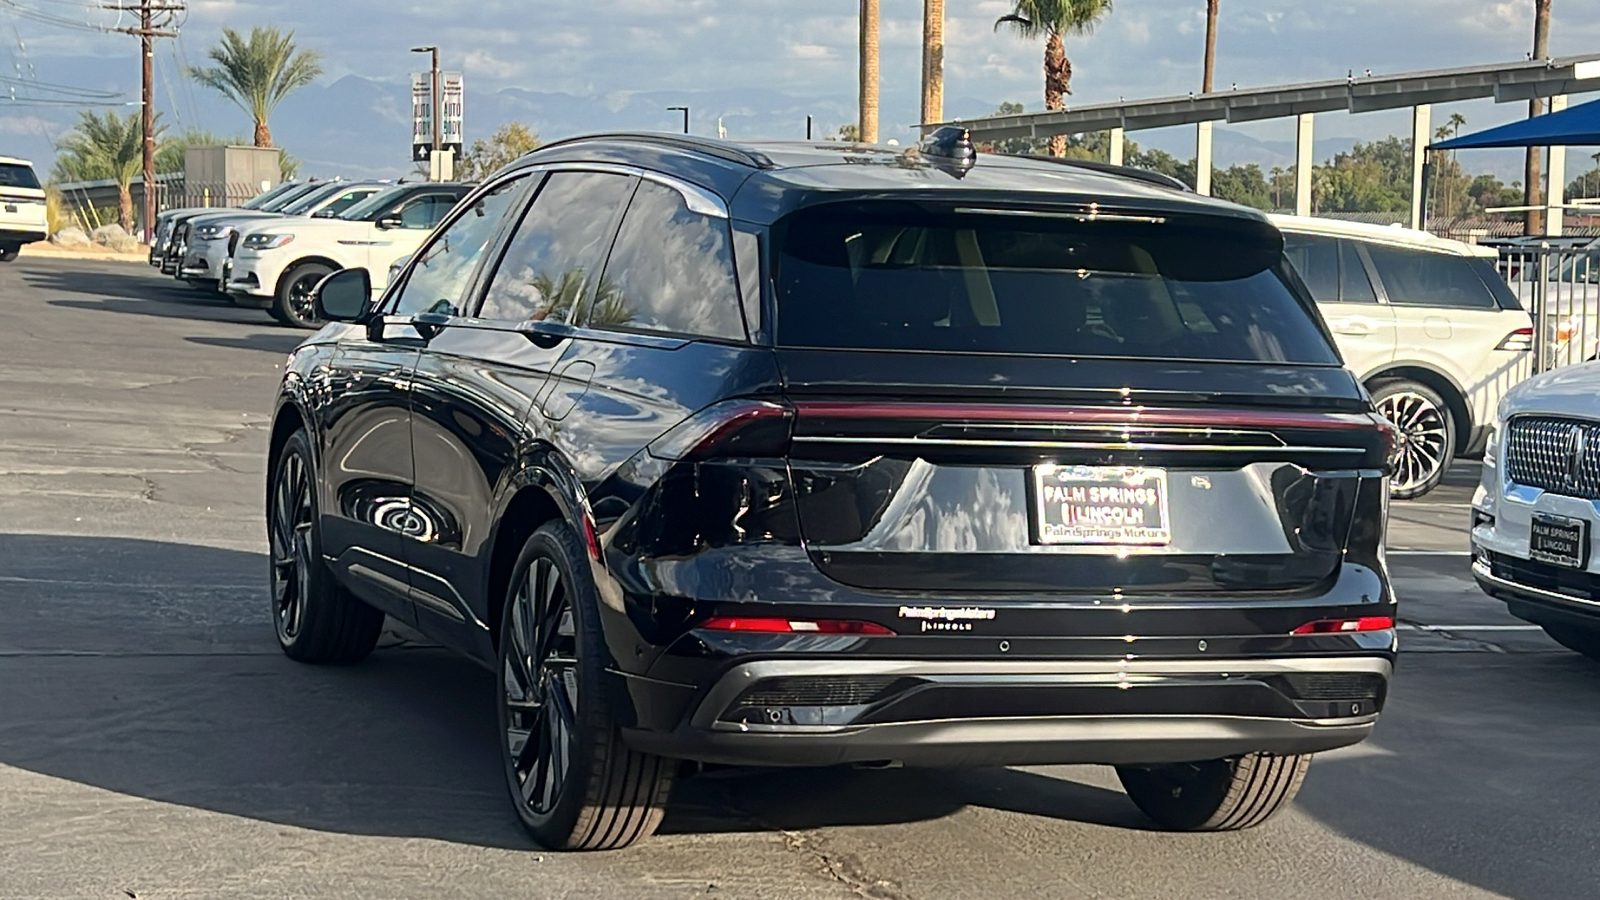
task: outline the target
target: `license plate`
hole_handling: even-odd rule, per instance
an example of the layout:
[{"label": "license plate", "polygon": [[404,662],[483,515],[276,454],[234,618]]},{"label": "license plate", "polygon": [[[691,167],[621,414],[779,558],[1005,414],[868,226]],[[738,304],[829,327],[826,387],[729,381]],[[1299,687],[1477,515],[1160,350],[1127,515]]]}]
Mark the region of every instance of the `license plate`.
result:
[{"label": "license plate", "polygon": [[1533,560],[1561,566],[1581,569],[1587,566],[1589,546],[1589,524],[1587,520],[1542,513],[1533,513],[1530,526],[1530,556]]},{"label": "license plate", "polygon": [[1166,545],[1172,541],[1167,499],[1167,472],[1163,468],[1071,466],[1047,464],[1034,466],[1034,539],[1041,544],[1120,545]]}]

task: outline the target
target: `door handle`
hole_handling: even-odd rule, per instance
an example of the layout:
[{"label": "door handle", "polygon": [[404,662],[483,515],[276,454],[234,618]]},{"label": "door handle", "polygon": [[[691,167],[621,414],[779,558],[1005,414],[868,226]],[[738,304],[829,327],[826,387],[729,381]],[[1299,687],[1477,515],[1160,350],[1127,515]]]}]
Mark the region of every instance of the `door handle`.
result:
[{"label": "door handle", "polygon": [[1369,319],[1362,317],[1351,317],[1335,321],[1332,329],[1335,333],[1356,336],[1370,335],[1374,330],[1374,323]]}]

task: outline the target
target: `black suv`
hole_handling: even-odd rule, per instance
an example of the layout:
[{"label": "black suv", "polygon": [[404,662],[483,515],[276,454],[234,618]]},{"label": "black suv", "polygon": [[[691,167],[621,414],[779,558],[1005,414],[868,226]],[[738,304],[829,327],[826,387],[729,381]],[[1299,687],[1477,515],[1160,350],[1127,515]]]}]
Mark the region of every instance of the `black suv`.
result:
[{"label": "black suv", "polygon": [[518,816],[546,847],[623,847],[655,829],[674,777],[707,764],[964,766],[1113,763],[1136,804],[1164,827],[1215,830],[1255,826],[1294,796],[1313,753],[1362,741],[1382,708],[1396,650],[1395,605],[1382,554],[1392,436],[1339,358],[1304,288],[1284,263],[1282,237],[1261,214],[1114,172],[971,152],[959,132],[904,152],[854,145],[746,145],[653,135],[602,135],[550,144],[498,172],[458,205],[375,305],[360,268],[329,275],[313,295],[329,325],[291,357],[271,435],[268,504],[274,618],[284,651],[303,661],[357,661],[373,648],[386,613],[496,671],[503,767]]}]

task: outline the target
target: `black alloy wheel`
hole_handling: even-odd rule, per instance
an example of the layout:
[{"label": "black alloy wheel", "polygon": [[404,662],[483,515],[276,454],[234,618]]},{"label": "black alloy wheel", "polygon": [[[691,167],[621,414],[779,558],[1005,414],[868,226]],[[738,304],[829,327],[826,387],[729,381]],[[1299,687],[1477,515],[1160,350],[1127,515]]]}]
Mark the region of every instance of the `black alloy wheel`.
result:
[{"label": "black alloy wheel", "polygon": [[511,641],[511,652],[505,654],[503,678],[507,749],[520,796],[534,815],[550,815],[571,772],[574,737],[577,731],[578,688],[576,635],[570,599],[559,570],[550,558],[536,558],[512,600],[510,630],[502,637]]},{"label": "black alloy wheel", "polygon": [[1372,392],[1375,409],[1395,426],[1400,442],[1396,467],[1390,479],[1390,495],[1397,499],[1414,499],[1431,491],[1440,483],[1454,458],[1456,434],[1455,424],[1444,400],[1432,389],[1417,382],[1406,380],[1391,380],[1374,385]]},{"label": "black alloy wheel", "polygon": [[307,263],[295,267],[282,277],[270,312],[280,323],[306,329],[320,328],[323,324],[316,314],[313,298],[313,290],[320,281],[334,270],[328,266],[317,263]]}]

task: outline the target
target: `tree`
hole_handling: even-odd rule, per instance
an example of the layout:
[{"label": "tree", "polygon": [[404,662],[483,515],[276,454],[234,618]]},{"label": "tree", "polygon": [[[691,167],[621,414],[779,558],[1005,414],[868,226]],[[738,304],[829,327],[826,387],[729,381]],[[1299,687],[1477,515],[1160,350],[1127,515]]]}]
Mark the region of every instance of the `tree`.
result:
[{"label": "tree", "polygon": [[[1064,109],[1065,95],[1071,93],[1072,68],[1064,47],[1064,35],[1087,35],[1112,9],[1112,0],[1014,0],[1013,12],[998,19],[995,24],[995,30],[1007,25],[1022,39],[1033,40],[1043,36],[1046,40],[1044,56],[1044,100],[1047,111]],[[1067,148],[1067,138],[1063,134],[1050,137],[1049,152],[1056,157],[1065,156]]]},{"label": "tree", "polygon": [[537,133],[522,123],[514,121],[503,124],[489,139],[476,139],[463,156],[457,169],[457,175],[463,180],[472,181],[481,180],[523,155],[538,148],[541,143]]},{"label": "tree", "polygon": [[921,122],[926,123],[942,120],[945,0],[924,0],[924,20],[922,54],[922,101]]},{"label": "tree", "polygon": [[1207,94],[1213,91],[1213,85],[1217,29],[1220,0],[1207,0],[1207,23],[1204,54],[1202,91]]},{"label": "tree", "polygon": [[865,143],[876,143],[878,138],[879,94],[879,0],[860,0],[860,22],[858,134]]},{"label": "tree", "polygon": [[[123,115],[111,110],[102,114],[86,109],[75,127],[58,145],[58,154],[53,173],[57,180],[70,181],[114,179],[118,188],[118,222],[126,230],[132,233],[134,215],[130,184],[134,176],[143,170],[143,130],[141,113],[136,111]],[[158,141],[163,129],[157,116],[156,134]]]},{"label": "tree", "polygon": [[847,142],[858,142],[860,139],[860,134],[859,125],[855,123],[849,123],[840,126],[835,134],[826,136],[824,140]]},{"label": "tree", "polygon": [[[1542,202],[1540,185],[1541,177],[1541,156],[1543,148],[1530,146],[1525,154],[1524,204],[1532,208],[1525,212],[1526,235],[1542,234],[1544,228],[1543,210],[1538,208]],[[1535,10],[1534,44],[1532,58],[1536,61],[1542,61],[1548,58],[1548,48],[1551,12],[1551,0],[1534,0]],[[1536,117],[1544,112],[1543,99],[1535,97],[1529,103],[1529,117]]]},{"label": "tree", "polygon": [[196,81],[219,92],[251,115],[254,121],[254,146],[273,147],[268,119],[278,104],[290,93],[309,84],[322,73],[319,53],[314,50],[296,50],[292,31],[285,33],[274,27],[254,26],[246,38],[231,28],[224,27],[222,41],[207,54],[218,65],[208,68],[188,68],[187,73]]}]

